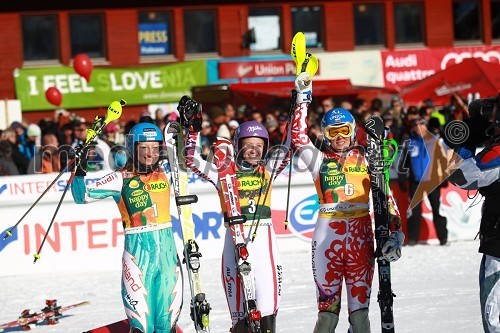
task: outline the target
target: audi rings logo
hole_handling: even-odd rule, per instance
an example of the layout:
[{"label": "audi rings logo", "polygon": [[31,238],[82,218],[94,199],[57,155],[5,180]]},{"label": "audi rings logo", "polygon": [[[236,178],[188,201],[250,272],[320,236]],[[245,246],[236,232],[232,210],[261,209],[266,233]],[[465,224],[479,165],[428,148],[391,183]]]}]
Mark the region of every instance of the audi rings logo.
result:
[{"label": "audi rings logo", "polygon": [[500,64],[500,52],[496,50],[491,50],[486,52],[481,51],[467,52],[455,53],[457,52],[450,52],[445,55],[442,60],[440,66],[442,71],[451,65],[461,63],[464,59],[473,58],[480,58],[488,62],[495,62]]}]

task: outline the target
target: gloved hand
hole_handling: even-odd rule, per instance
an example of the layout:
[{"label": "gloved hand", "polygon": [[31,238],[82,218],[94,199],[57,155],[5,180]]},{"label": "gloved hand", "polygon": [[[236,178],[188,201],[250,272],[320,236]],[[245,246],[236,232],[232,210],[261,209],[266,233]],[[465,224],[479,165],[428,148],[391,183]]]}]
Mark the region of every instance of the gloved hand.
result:
[{"label": "gloved hand", "polygon": [[299,74],[295,80],[295,89],[297,93],[296,97],[296,101],[298,104],[303,103],[310,103],[312,100],[312,84],[311,77],[310,73],[304,72],[300,74]]},{"label": "gloved hand", "polygon": [[201,104],[192,99],[187,96],[183,96],[179,102],[177,109],[180,115],[180,122],[182,126],[186,128],[191,132],[200,132],[202,129],[202,124],[203,120],[202,115],[202,108]]},{"label": "gloved hand", "polygon": [[383,246],[382,249],[382,257],[390,262],[397,261],[401,256],[401,248],[403,244],[405,237],[404,233],[400,229],[392,232],[389,238]]},{"label": "gloved hand", "polygon": [[[85,146],[79,155],[76,155],[75,160],[75,168],[76,166],[75,172],[75,176],[85,177],[86,176],[87,168],[87,156],[89,148]],[[80,148],[78,146],[77,150]]]}]

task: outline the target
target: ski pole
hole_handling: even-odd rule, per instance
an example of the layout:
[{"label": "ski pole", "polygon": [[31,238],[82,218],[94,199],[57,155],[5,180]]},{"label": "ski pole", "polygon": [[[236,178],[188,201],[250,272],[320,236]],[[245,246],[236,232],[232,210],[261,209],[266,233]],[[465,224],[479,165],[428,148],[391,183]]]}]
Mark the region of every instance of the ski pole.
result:
[{"label": "ski pole", "polygon": [[29,208],[26,212],[16,223],[16,224],[7,230],[3,238],[3,240],[7,239],[8,237],[12,236],[12,231],[17,228],[22,221],[34,207],[44,196],[68,168],[72,166],[75,161],[77,155],[78,157],[85,148],[90,145],[93,140],[99,135],[107,124],[117,119],[121,116],[122,112],[122,107],[126,105],[126,101],[122,100],[119,101],[121,102],[115,101],[110,104],[107,109],[106,115],[103,120],[102,117],[96,116],[94,123],[97,123],[98,120],[102,120],[102,125],[96,128],[87,129],[87,136],[84,144],[78,147],[75,152],[75,158],[70,161],[65,169],[61,170],[59,174],[56,177],[47,187],[38,198]]},{"label": "ski pole", "polygon": [[[301,73],[308,72],[311,78],[315,75],[318,69],[319,65],[317,58],[313,55],[306,52],[306,44],[305,35],[301,32],[297,32],[292,40],[291,55],[296,65],[296,72],[298,76]],[[282,140],[281,147],[283,147],[286,140],[291,140],[291,123],[293,115],[293,112],[296,106],[296,91],[292,89],[292,102],[287,121],[287,130],[286,130]],[[286,217],[284,222],[286,230],[288,223],[288,214],[289,196],[291,177],[291,170],[290,168],[287,199],[287,208]],[[263,208],[261,207],[255,229],[252,235],[252,242],[253,242],[257,234],[258,227],[260,222],[260,216]],[[276,168],[278,159],[275,159],[270,180],[272,182],[276,172]],[[270,186],[268,186],[263,201],[265,203],[269,192]],[[288,147],[288,154],[291,150],[291,147]],[[258,201],[260,201],[260,195]]]},{"label": "ski pole", "polygon": [[291,179],[293,164],[293,155],[290,149],[289,154],[290,161],[289,168],[288,180],[287,189],[287,202],[286,207],[285,216],[284,227],[286,231],[289,223],[288,216],[289,218],[289,205],[290,201],[291,183]]},{"label": "ski pole", "polygon": [[69,189],[71,183],[72,183],[75,173],[76,172],[72,172],[70,177],[66,185],[60,200],[59,201],[48,228],[45,234],[38,250],[36,254],[34,254],[34,259],[33,263],[36,263],[37,260],[40,259],[40,255],[41,251],[53,224],[57,214],[63,201],[68,189]]}]

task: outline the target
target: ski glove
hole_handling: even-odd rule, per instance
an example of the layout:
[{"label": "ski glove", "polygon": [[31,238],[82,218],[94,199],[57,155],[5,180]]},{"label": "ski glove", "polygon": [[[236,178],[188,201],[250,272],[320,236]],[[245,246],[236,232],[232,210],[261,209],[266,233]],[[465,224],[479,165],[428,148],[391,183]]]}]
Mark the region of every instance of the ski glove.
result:
[{"label": "ski glove", "polygon": [[401,256],[401,248],[403,244],[405,237],[404,233],[400,229],[392,232],[389,238],[385,243],[382,248],[382,257],[390,262],[397,261]]},{"label": "ski glove", "polygon": [[300,74],[296,77],[295,84],[295,89],[297,93],[296,96],[296,103],[300,104],[303,103],[311,103],[312,99],[312,84],[311,77],[310,73],[304,72]]},{"label": "ski glove", "polygon": [[76,168],[75,172],[75,176],[85,177],[86,176],[87,166],[87,155],[89,151],[89,147],[85,147],[78,156],[74,157],[76,158],[75,163]]},{"label": "ski glove", "polygon": [[177,109],[179,112],[181,125],[186,128],[191,132],[200,132],[202,129],[202,124],[203,120],[202,115],[202,108],[201,104],[187,96],[183,96],[180,101]]}]

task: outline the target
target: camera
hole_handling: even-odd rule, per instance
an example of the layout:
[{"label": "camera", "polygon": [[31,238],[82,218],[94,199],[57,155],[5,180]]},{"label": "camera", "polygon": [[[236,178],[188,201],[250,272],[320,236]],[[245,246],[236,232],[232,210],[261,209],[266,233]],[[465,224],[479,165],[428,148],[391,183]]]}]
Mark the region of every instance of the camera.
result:
[{"label": "camera", "polygon": [[491,122],[495,122],[494,123],[496,127],[500,127],[500,95],[493,97],[473,100],[468,107],[469,113],[471,118],[480,117],[484,118]]}]

